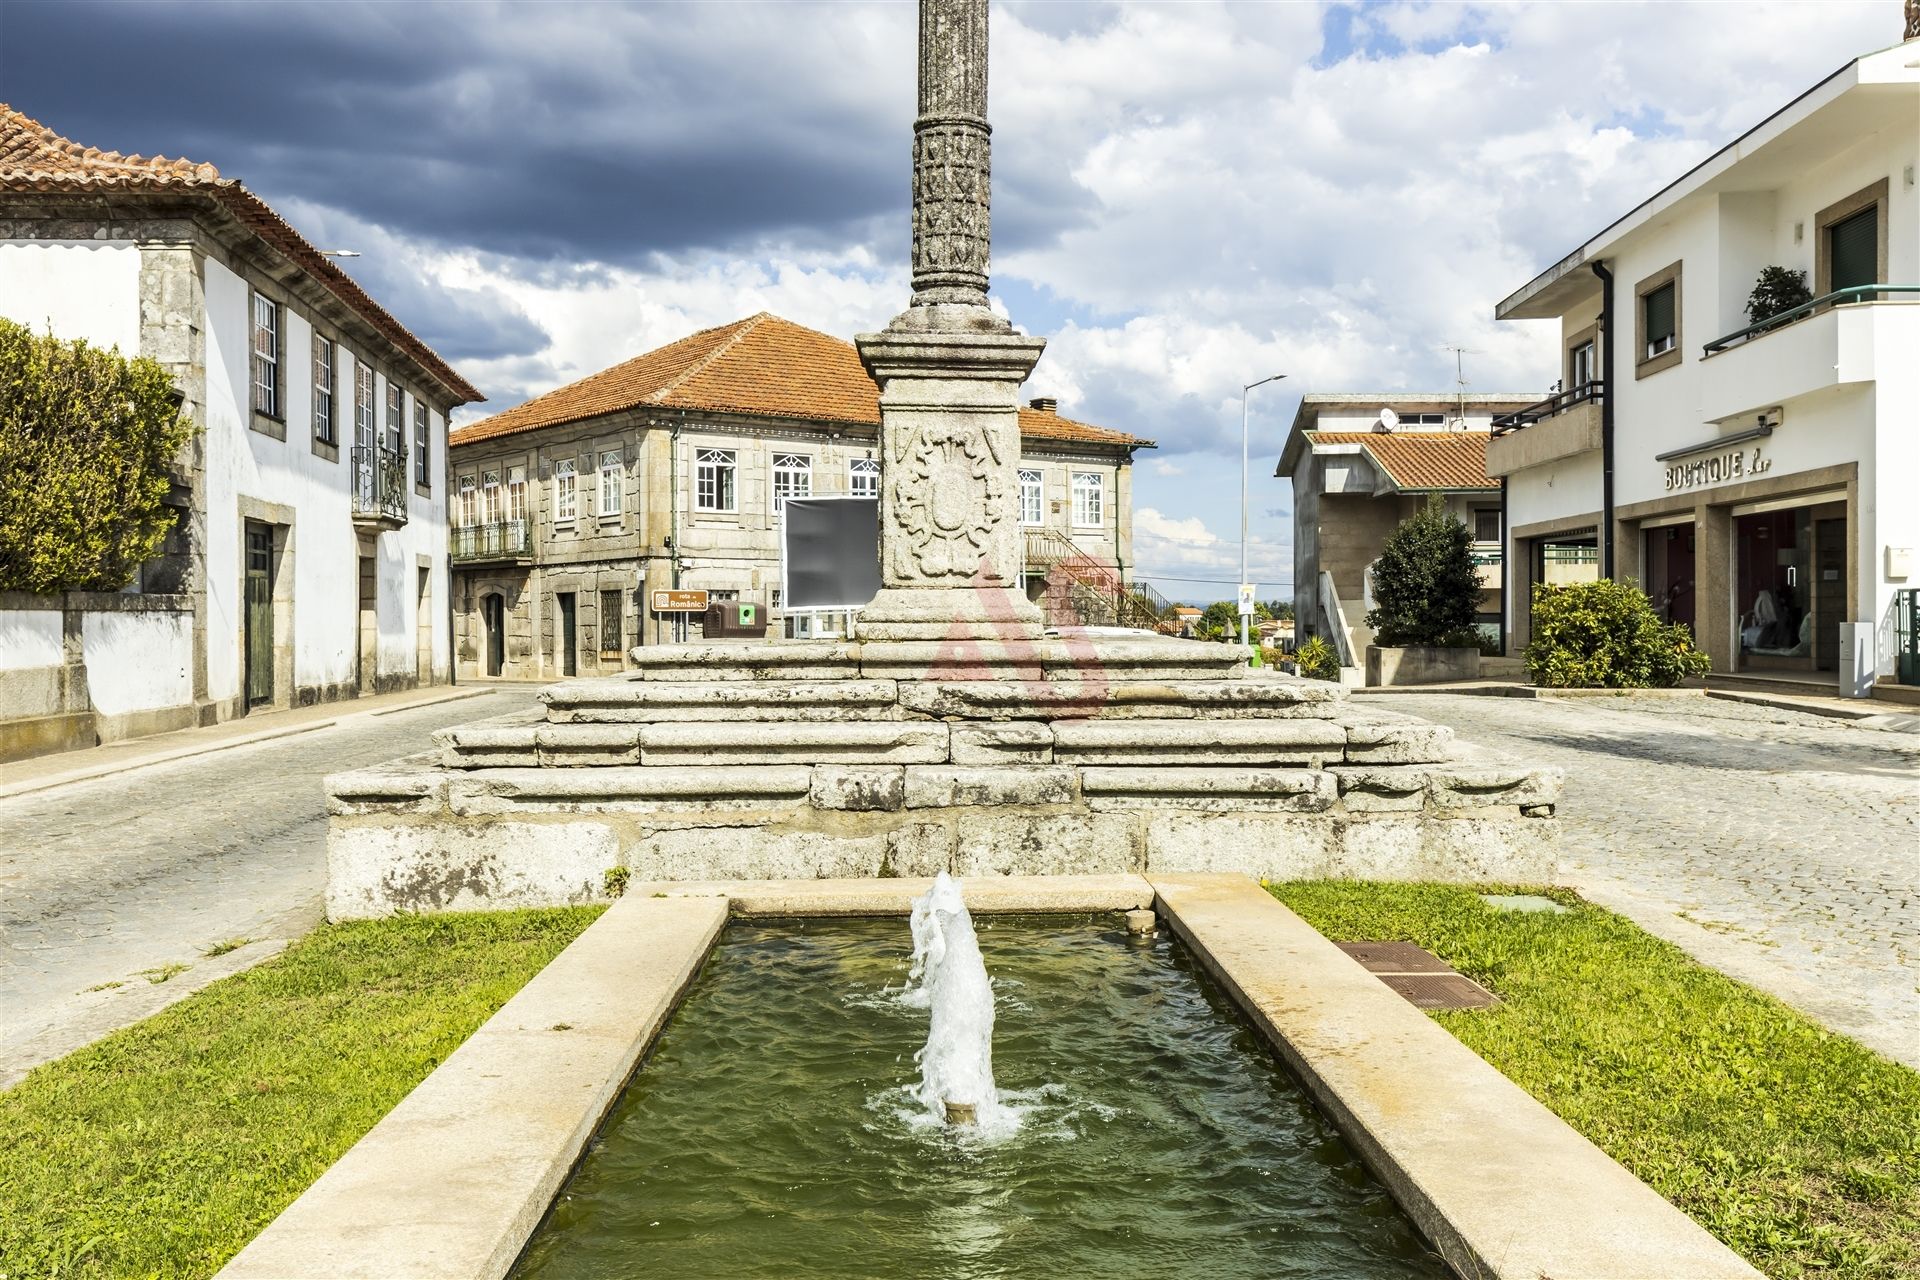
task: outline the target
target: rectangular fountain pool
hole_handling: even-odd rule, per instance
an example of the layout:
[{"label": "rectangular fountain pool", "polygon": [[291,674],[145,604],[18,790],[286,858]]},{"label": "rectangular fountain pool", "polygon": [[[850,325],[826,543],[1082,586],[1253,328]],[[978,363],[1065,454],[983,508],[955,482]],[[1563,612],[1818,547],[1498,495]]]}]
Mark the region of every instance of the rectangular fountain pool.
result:
[{"label": "rectangular fountain pool", "polygon": [[1001,1099],[1019,1121],[1010,1132],[935,1123],[915,1095],[928,1012],[902,1000],[911,945],[904,919],[733,923],[520,1259],[516,1277],[1046,1277],[1082,1274],[1361,1280],[1448,1276],[1448,1270],[1222,994],[1165,932],[1146,944],[1129,939],[1116,917],[975,918],[998,1009],[992,1061]]}]

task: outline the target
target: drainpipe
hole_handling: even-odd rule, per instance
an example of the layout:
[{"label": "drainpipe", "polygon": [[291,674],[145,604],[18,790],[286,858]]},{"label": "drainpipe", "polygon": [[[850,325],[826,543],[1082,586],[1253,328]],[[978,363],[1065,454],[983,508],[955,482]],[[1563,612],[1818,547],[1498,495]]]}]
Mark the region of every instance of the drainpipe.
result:
[{"label": "drainpipe", "polygon": [[1613,339],[1615,328],[1614,277],[1603,262],[1595,261],[1589,265],[1603,285],[1601,328],[1602,349],[1601,381],[1602,385],[1601,424],[1602,479],[1601,576],[1611,580],[1614,575],[1614,453],[1615,413],[1614,377],[1615,365]]},{"label": "drainpipe", "polygon": [[1511,611],[1512,557],[1509,549],[1511,541],[1508,531],[1508,476],[1503,474],[1500,478],[1499,518],[1502,584],[1500,594],[1500,600],[1502,653],[1511,656]]}]

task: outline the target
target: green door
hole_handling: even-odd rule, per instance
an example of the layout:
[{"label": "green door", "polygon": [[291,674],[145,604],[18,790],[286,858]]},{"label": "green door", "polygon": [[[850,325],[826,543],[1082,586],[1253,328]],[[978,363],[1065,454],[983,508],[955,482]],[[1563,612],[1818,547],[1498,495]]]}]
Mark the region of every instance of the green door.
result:
[{"label": "green door", "polygon": [[252,707],[270,704],[273,699],[273,629],[271,532],[267,529],[249,525],[246,534],[245,613],[245,647],[247,706]]}]

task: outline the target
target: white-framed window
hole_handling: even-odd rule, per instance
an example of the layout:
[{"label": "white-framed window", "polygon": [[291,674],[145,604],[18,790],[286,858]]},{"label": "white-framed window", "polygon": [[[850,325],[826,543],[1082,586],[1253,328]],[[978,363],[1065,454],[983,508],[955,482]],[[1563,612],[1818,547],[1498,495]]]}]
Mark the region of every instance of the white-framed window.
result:
[{"label": "white-framed window", "polygon": [[387,388],[386,430],[385,447],[395,455],[403,454],[405,446],[405,391],[397,384],[389,381]]},{"label": "white-framed window", "polygon": [[361,447],[372,448],[376,441],[375,406],[375,376],[372,367],[355,359],[355,400],[354,404],[356,443]]},{"label": "white-framed window", "polygon": [[333,343],[316,332],[313,338],[313,435],[317,442],[329,445],[338,445],[338,432],[336,393],[335,348]]},{"label": "white-framed window", "polygon": [[458,503],[456,509],[458,521],[461,527],[471,527],[476,523],[475,484],[474,477],[470,475],[460,477],[458,481],[459,491]]},{"label": "white-framed window", "polygon": [[848,491],[851,496],[877,497],[879,492],[880,462],[874,458],[858,458],[850,461],[848,471]]},{"label": "white-framed window", "polygon": [[482,518],[487,523],[498,523],[502,517],[501,505],[502,499],[502,491],[499,472],[496,470],[483,473],[481,488]]},{"label": "white-framed window", "polygon": [[577,463],[574,458],[558,459],[554,465],[554,517],[556,524],[573,522],[577,517]]},{"label": "white-framed window", "polygon": [[281,362],[283,350],[283,313],[280,304],[259,294],[253,294],[252,385],[252,407],[256,411],[278,419],[283,416],[281,389]]},{"label": "white-framed window", "polygon": [[786,500],[790,498],[806,498],[811,496],[811,459],[808,455],[781,454],[775,455],[772,474],[773,486],[773,511],[777,514],[783,510]]},{"label": "white-framed window", "polygon": [[714,512],[733,512],[737,510],[736,477],[736,453],[732,450],[703,448],[696,451],[695,510]]},{"label": "white-framed window", "polygon": [[526,516],[526,472],[524,466],[516,465],[508,468],[506,489],[507,519],[516,521],[524,520]]},{"label": "white-framed window", "polygon": [[1074,472],[1071,479],[1072,501],[1072,522],[1075,527],[1096,528],[1102,526],[1104,510],[1104,476],[1099,473]]},{"label": "white-framed window", "polygon": [[603,519],[619,515],[622,507],[622,485],[623,475],[621,454],[617,451],[600,452],[598,459],[599,467],[598,474],[599,480],[597,513]]},{"label": "white-framed window", "polygon": [[1044,524],[1043,474],[1040,469],[1018,469],[1020,513],[1020,523],[1024,526],[1036,527]]},{"label": "white-framed window", "polygon": [[422,487],[431,488],[430,429],[429,411],[427,405],[416,397],[413,412],[415,457],[415,483]]},{"label": "white-framed window", "polygon": [[1596,349],[1594,340],[1589,340],[1571,349],[1570,357],[1570,369],[1567,390],[1576,391],[1595,380],[1596,372]]}]

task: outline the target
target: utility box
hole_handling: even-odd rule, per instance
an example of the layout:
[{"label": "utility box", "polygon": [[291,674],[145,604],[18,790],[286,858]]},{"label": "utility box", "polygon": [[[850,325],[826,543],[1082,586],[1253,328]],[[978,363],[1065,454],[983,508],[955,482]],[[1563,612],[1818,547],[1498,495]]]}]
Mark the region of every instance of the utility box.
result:
[{"label": "utility box", "polygon": [[766,632],[766,621],[759,604],[739,601],[713,601],[702,614],[702,630],[704,639],[762,639]]}]

